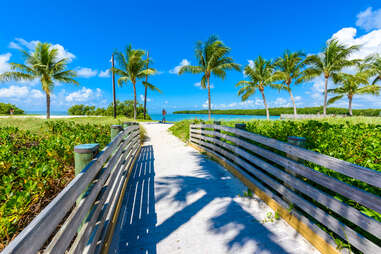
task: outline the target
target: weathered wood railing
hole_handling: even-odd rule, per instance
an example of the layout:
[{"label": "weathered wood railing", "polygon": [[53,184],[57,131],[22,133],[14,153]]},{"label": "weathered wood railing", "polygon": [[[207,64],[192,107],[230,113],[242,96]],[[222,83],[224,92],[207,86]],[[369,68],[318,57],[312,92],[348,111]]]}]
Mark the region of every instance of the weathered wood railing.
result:
[{"label": "weathered wood railing", "polygon": [[[351,200],[381,214],[381,197],[358,188],[306,166],[302,161],[307,161],[361,181],[379,189],[381,185],[381,173],[373,170],[356,165],[270,138],[262,136],[240,129],[218,125],[197,124],[190,126],[190,142],[192,146],[211,155],[227,168],[240,179],[292,226],[323,253],[334,253],[336,245],[331,236],[321,229],[317,224],[323,225],[343,240],[364,253],[381,253],[381,223],[340,200]],[[285,154],[300,158],[299,162],[288,158]]]},{"label": "weathered wood railing", "polygon": [[108,247],[103,245],[107,243],[106,238],[112,233],[113,225],[113,219],[116,210],[119,205],[121,195],[124,191],[125,182],[128,177],[129,170],[133,164],[140,150],[140,132],[138,124],[132,124],[126,128],[116,130],[119,132],[105,148],[99,153],[90,162],[24,230],[1,252],[5,254],[12,253],[20,253],[24,254],[41,252],[46,253],[98,253]]}]

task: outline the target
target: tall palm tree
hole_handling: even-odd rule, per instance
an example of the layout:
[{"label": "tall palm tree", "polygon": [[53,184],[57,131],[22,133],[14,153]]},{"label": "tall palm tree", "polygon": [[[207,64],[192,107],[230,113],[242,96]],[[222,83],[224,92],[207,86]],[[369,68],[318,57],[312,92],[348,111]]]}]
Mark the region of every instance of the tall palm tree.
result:
[{"label": "tall palm tree", "polygon": [[73,79],[76,75],[76,72],[72,70],[66,70],[68,62],[67,58],[58,59],[58,50],[54,48],[48,43],[38,43],[35,48],[34,52],[30,53],[24,50],[21,50],[25,59],[25,64],[14,63],[10,63],[11,71],[0,74],[0,80],[4,81],[17,80],[15,81],[24,80],[30,80],[39,79],[42,86],[42,90],[46,93],[47,119],[50,119],[50,96],[56,82],[70,83],[78,85],[77,81]]},{"label": "tall palm tree", "polygon": [[353,116],[352,115],[352,102],[354,95],[359,94],[368,94],[379,95],[380,90],[380,86],[373,84],[369,84],[368,80],[372,74],[372,72],[368,70],[363,70],[361,67],[358,72],[354,74],[343,73],[333,74],[332,78],[335,83],[342,84],[338,87],[333,89],[327,89],[328,93],[333,93],[337,95],[329,99],[327,104],[331,104],[347,95],[348,101],[348,107],[349,115]]},{"label": "tall palm tree", "polygon": [[297,114],[295,100],[291,90],[291,84],[294,83],[295,85],[299,84],[304,81],[305,77],[304,71],[305,63],[303,59],[304,58],[304,54],[300,52],[291,52],[288,50],[286,50],[281,57],[277,58],[274,64],[276,68],[273,79],[283,82],[277,88],[282,89],[288,91],[293,105],[294,113],[295,118]]},{"label": "tall palm tree", "polygon": [[[161,93],[161,90],[153,85],[149,83],[148,82],[148,75],[146,75],[145,79],[146,80],[142,82],[145,88],[144,101],[144,114],[143,118],[146,119],[146,109],[148,88],[153,91],[159,91],[157,92]],[[149,58],[149,54],[147,50],[146,68],[147,70],[148,68],[149,63],[152,63]]]},{"label": "tall palm tree", "polygon": [[[151,75],[155,73],[154,69],[145,67],[147,62],[142,58],[145,54],[144,50],[136,49],[132,49],[131,45],[126,47],[125,52],[115,52],[115,57],[117,62],[118,68],[115,67],[111,69],[119,76],[118,83],[119,86],[122,87],[124,83],[128,83],[129,80],[132,83],[134,92],[134,120],[137,116],[136,104],[137,106],[136,87],[136,83],[138,79],[142,79],[147,75]],[[150,84],[147,81],[146,84]]]},{"label": "tall palm tree", "polygon": [[348,47],[343,44],[339,43],[336,39],[334,39],[327,41],[326,45],[323,49],[322,53],[315,55],[308,56],[306,59],[306,63],[311,66],[306,70],[306,74],[307,80],[319,76],[323,73],[325,81],[324,90],[324,101],[323,114],[326,115],[327,107],[327,98],[328,80],[334,73],[338,73],[345,67],[353,66],[355,64],[359,62],[359,60],[348,60],[351,54],[359,49],[359,46],[356,45]]},{"label": "tall palm tree", "polygon": [[201,81],[201,87],[205,89],[206,87],[208,90],[208,109],[209,121],[211,118],[211,106],[210,83],[210,78],[212,74],[219,78],[224,79],[226,75],[226,71],[234,69],[238,71],[240,70],[240,65],[235,63],[232,58],[228,56],[231,49],[224,45],[224,43],[215,36],[211,36],[206,42],[197,41],[195,49],[195,55],[198,62],[198,66],[190,66],[192,65],[183,66],[179,71],[179,75],[186,73],[199,74],[203,74]]},{"label": "tall palm tree", "polygon": [[266,111],[267,120],[269,120],[269,111],[264,92],[264,88],[267,86],[274,86],[273,82],[274,80],[273,74],[274,72],[274,68],[271,61],[266,60],[259,56],[254,62],[254,66],[250,67],[249,65],[245,66],[244,71],[245,75],[251,80],[249,81],[243,80],[238,82],[235,86],[241,87],[238,92],[238,95],[241,96],[242,94],[242,101],[246,101],[250,96],[254,94],[256,89],[258,89],[262,95],[263,101]]}]

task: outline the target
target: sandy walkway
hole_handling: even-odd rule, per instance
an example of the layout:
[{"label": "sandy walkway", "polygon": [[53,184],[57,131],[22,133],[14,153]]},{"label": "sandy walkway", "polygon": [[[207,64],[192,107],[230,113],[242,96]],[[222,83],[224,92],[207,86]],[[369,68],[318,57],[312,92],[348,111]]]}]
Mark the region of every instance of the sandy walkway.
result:
[{"label": "sandy walkway", "polygon": [[282,221],[261,223],[270,209],[260,200],[237,197],[247,189],[243,185],[222,167],[208,159],[167,132],[169,125],[144,123],[144,125],[150,138],[144,145],[128,184],[110,253],[192,253],[315,253],[319,253],[304,238],[297,234],[295,230]]}]

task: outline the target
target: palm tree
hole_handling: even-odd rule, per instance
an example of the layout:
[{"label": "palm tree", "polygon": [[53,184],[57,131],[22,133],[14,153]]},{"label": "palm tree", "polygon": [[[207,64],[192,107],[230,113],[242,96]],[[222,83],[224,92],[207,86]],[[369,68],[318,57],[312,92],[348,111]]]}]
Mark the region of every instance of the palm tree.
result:
[{"label": "palm tree", "polygon": [[276,60],[275,63],[276,70],[274,74],[274,80],[282,81],[282,84],[279,85],[278,88],[288,91],[293,105],[294,111],[294,118],[297,114],[295,100],[291,90],[291,84],[294,82],[295,85],[300,83],[304,81],[305,75],[303,69],[305,65],[303,58],[304,58],[304,54],[300,52],[291,52],[288,50],[286,50],[283,55]]},{"label": "palm tree", "polygon": [[348,59],[352,53],[358,50],[359,46],[356,45],[348,47],[343,44],[339,43],[336,39],[333,39],[328,41],[323,49],[322,53],[315,55],[307,56],[306,63],[311,66],[306,70],[306,79],[310,79],[319,76],[323,73],[325,81],[324,90],[324,101],[323,114],[326,115],[327,107],[327,98],[328,80],[334,73],[338,73],[345,67],[353,66],[355,64],[359,62],[359,60],[350,60]]},{"label": "palm tree", "polygon": [[372,83],[373,84],[374,84],[381,80],[381,59],[380,55],[376,54],[377,55],[372,55],[366,58],[364,61],[365,64],[367,69],[370,71],[372,76],[376,76]]},{"label": "palm tree", "polygon": [[206,42],[197,41],[195,49],[195,55],[199,64],[196,66],[187,65],[182,67],[179,71],[179,75],[186,73],[199,74],[203,74],[201,81],[201,87],[205,89],[206,87],[208,90],[208,109],[209,121],[211,118],[211,106],[210,83],[210,78],[212,74],[219,78],[224,79],[226,75],[226,71],[234,69],[238,71],[240,70],[240,65],[233,62],[233,60],[231,57],[227,56],[231,50],[231,49],[224,45],[224,43],[215,36],[211,36]]},{"label": "palm tree", "polygon": [[235,85],[241,87],[238,92],[238,96],[242,95],[242,101],[246,101],[250,96],[254,94],[256,89],[260,91],[262,95],[263,101],[266,111],[267,120],[269,120],[269,111],[264,92],[264,88],[267,86],[273,86],[273,78],[274,68],[271,61],[267,61],[260,56],[254,61],[254,65],[252,68],[248,65],[244,68],[244,72],[247,77],[251,80],[249,81],[243,80],[239,82]]},{"label": "palm tree", "polygon": [[[126,47],[124,55],[122,52],[115,52],[115,57],[119,68],[115,67],[111,69],[119,76],[118,83],[119,86],[122,87],[124,83],[128,83],[129,80],[132,83],[134,92],[134,118],[136,121],[136,111],[137,113],[136,107],[137,103],[136,92],[136,83],[138,79],[142,79],[147,75],[151,75],[155,73],[155,70],[151,68],[145,68],[147,61],[142,59],[145,54],[143,50],[136,49],[132,49],[131,45]],[[150,84],[147,81],[146,84]]]},{"label": "palm tree", "polygon": [[43,89],[46,94],[47,116],[48,120],[50,117],[50,96],[56,82],[70,83],[78,85],[77,81],[73,79],[76,75],[76,72],[72,70],[66,70],[68,62],[67,58],[58,59],[58,51],[56,48],[52,48],[51,44],[47,43],[38,43],[35,48],[34,52],[29,53],[23,50],[21,50],[25,59],[25,64],[14,63],[10,63],[11,71],[0,74],[0,80],[4,81],[17,80],[15,81],[24,80],[30,80],[39,79]]},{"label": "palm tree", "polygon": [[[146,110],[147,96],[148,88],[153,91],[159,91],[157,92],[161,93],[161,90],[153,85],[149,83],[148,82],[148,75],[146,75],[145,79],[146,80],[142,82],[145,88],[144,101],[144,114],[143,118],[146,119]],[[146,68],[147,70],[148,68],[148,64],[152,62],[149,59],[149,52],[147,51]]]},{"label": "palm tree", "polygon": [[369,84],[368,80],[372,74],[372,72],[360,67],[359,71],[355,74],[341,73],[331,75],[333,80],[336,84],[337,83],[342,85],[333,89],[327,89],[328,93],[333,93],[338,95],[329,99],[327,104],[331,104],[347,95],[348,101],[348,107],[349,115],[352,116],[352,102],[354,95],[359,94],[368,94],[379,95],[380,90],[380,86],[373,84]]}]

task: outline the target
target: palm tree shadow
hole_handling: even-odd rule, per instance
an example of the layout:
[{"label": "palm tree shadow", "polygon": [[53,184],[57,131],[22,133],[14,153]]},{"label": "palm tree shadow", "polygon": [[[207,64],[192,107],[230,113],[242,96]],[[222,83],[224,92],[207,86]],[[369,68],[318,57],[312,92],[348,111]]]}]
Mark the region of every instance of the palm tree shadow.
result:
[{"label": "palm tree shadow", "polygon": [[[236,181],[226,170],[222,170],[219,166],[195,151],[194,155],[199,166],[196,172],[197,177],[180,175],[169,177],[160,178],[160,181],[156,181],[156,191],[157,195],[156,202],[169,197],[173,203],[177,203],[180,209],[165,221],[156,227],[156,232],[161,232],[156,236],[157,242],[164,239],[181,226],[186,223],[201,210],[209,205],[217,203],[223,204],[221,208],[217,209],[214,216],[208,222],[208,230],[216,234],[226,234],[230,231],[236,232],[235,236],[225,243],[228,250],[237,253],[247,244],[254,244],[257,251],[261,252],[278,253],[288,253],[276,241],[277,237],[262,224],[251,214],[244,210],[241,205],[236,200],[238,194],[242,194],[242,185],[237,186]],[[187,202],[189,197],[200,193],[202,196],[192,203]],[[175,194],[171,195],[174,189],[178,190]]]},{"label": "palm tree shadow", "polygon": [[[130,177],[125,194],[109,253],[142,253],[155,254],[157,250],[157,244],[169,236],[182,226],[188,222],[203,209],[207,209],[212,213],[205,226],[209,232],[217,235],[222,234],[227,234],[232,237],[226,240],[225,244],[229,252],[238,253],[248,244],[255,244],[256,252],[281,253],[288,253],[276,241],[276,236],[259,222],[254,216],[246,211],[237,201],[237,195],[242,193],[242,185],[237,186],[237,181],[225,170],[218,165],[195,151],[193,155],[197,166],[191,175],[181,175],[162,177],[155,181],[153,146],[144,146],[141,151]],[[170,216],[157,226],[157,216],[154,205],[159,202],[167,202],[172,207],[178,208]],[[189,232],[189,237],[196,237],[193,232]],[[180,166],[177,172],[182,172]]]}]

